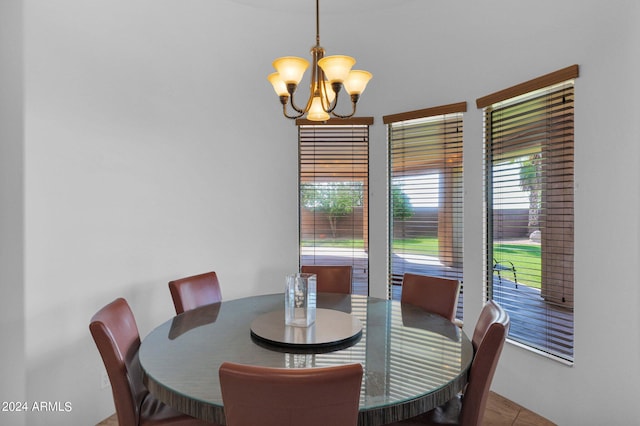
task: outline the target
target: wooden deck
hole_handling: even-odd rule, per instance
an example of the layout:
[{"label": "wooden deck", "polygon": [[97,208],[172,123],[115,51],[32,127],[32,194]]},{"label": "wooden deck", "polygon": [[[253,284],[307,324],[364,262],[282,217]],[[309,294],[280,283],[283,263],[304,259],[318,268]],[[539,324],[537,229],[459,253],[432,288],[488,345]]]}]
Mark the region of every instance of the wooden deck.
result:
[{"label": "wooden deck", "polygon": [[[572,311],[547,302],[542,298],[539,290],[511,280],[509,274],[503,272],[500,279],[495,273],[493,287],[493,299],[503,307],[510,316],[512,325],[510,331],[509,338],[514,341],[528,344],[543,352],[569,361],[573,360],[573,341],[574,335]],[[353,264],[353,294],[368,295],[368,254],[363,250],[325,247],[305,248],[302,258],[302,264]],[[400,273],[407,272],[439,276],[451,276],[452,272],[435,258],[427,256],[408,255],[406,256],[394,256],[393,263],[394,269]],[[393,284],[391,292],[392,299],[400,300],[401,286]],[[458,308],[458,319],[463,319],[464,282]]]},{"label": "wooden deck", "polygon": [[[514,282],[504,278],[499,280],[495,276],[493,290],[493,299],[505,309],[510,316],[511,324],[509,339],[520,343],[528,342],[537,349],[545,353],[567,360],[573,360],[573,341],[574,335],[573,314],[571,310],[548,303],[541,297],[540,290],[519,283],[516,287]],[[392,295],[393,300],[400,300],[401,286],[393,286]],[[465,294],[461,291],[458,318],[462,318],[462,301]]]}]

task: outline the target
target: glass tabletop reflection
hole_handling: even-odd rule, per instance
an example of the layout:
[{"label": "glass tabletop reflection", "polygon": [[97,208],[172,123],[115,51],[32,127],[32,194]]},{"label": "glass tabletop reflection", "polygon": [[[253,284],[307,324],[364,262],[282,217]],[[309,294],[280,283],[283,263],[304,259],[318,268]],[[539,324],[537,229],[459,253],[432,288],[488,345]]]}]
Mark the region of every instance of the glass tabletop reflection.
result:
[{"label": "glass tabletop reflection", "polygon": [[298,368],[321,367],[350,363],[361,363],[364,369],[361,393],[359,425],[375,426],[408,418],[429,410],[454,397],[466,383],[466,375],[473,356],[472,344],[460,328],[449,321],[412,305],[365,296],[324,293],[318,293],[317,307],[345,312],[358,318],[362,325],[362,335],[346,347],[331,351],[321,350],[316,353],[266,345],[251,338],[251,324],[254,319],[267,313],[284,309],[284,296],[280,294],[264,295],[226,301],[188,311],[162,324],[145,337],[140,347],[139,356],[145,383],[155,396],[172,407],[198,418],[224,424],[224,412],[218,376],[218,368],[224,361],[280,368]]}]

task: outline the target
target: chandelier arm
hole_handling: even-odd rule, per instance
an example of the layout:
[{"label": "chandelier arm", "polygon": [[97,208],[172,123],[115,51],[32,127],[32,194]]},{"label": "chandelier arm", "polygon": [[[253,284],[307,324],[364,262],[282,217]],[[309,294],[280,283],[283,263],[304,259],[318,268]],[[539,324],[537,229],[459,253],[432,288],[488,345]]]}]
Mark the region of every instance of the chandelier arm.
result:
[{"label": "chandelier arm", "polygon": [[341,93],[342,83],[338,82],[331,83],[331,85],[333,91],[335,94],[334,102],[333,106],[329,112],[330,114],[337,107],[339,95],[340,91]]},{"label": "chandelier arm", "polygon": [[320,97],[322,108],[326,113],[330,113],[334,110],[337,105],[337,92],[333,101],[326,104],[325,101],[328,102],[328,97],[325,95],[328,93],[326,85],[326,82],[323,77],[318,83],[322,85],[322,90],[319,90],[317,95]]},{"label": "chandelier arm", "polygon": [[298,111],[298,114],[290,115],[287,112],[287,104],[290,97],[289,95],[282,95],[278,97],[283,108],[283,114],[286,118],[291,119],[295,119],[300,118],[303,114],[304,116],[304,111]]},{"label": "chandelier arm", "polygon": [[[341,92],[342,84],[343,83],[335,82],[331,84],[331,89],[334,92],[335,96],[332,104],[328,105],[327,108],[324,108],[324,102],[323,104],[323,108],[326,112],[330,114],[334,111],[338,104],[339,94]],[[323,85],[325,93],[328,93],[326,88],[326,84],[327,83],[323,82]],[[354,114],[352,113],[351,115],[347,116],[347,118]]]},{"label": "chandelier arm", "polygon": [[[290,104],[293,110],[294,110],[302,115],[305,113],[308,108],[308,106],[306,109],[302,109],[297,106],[296,105],[294,101],[294,96],[292,92],[290,95]],[[293,117],[295,118],[299,118],[299,116],[297,117]]]},{"label": "chandelier arm", "polygon": [[[328,108],[324,111],[331,114],[335,109],[337,106],[338,102],[338,98],[339,96],[337,92],[333,101],[332,104],[328,105]],[[324,110],[324,106],[323,104],[323,108]]]},{"label": "chandelier arm", "polygon": [[299,114],[289,115],[287,112],[287,108],[285,103],[283,106],[283,114],[286,118],[291,119],[297,119],[303,116],[305,112],[304,111],[297,113]]},{"label": "chandelier arm", "polygon": [[349,118],[354,116],[356,112],[356,108],[357,102],[353,102],[352,100],[352,111],[351,113],[347,115],[343,115],[339,114],[334,111],[331,112],[332,115],[338,118]]}]

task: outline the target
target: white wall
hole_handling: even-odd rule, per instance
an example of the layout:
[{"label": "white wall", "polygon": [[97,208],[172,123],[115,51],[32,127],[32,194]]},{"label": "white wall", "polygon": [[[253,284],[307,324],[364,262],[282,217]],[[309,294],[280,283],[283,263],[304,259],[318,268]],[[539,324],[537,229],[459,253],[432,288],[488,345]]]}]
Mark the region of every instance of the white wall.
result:
[{"label": "white wall", "polygon": [[[1,341],[0,384],[0,401],[20,401],[26,398],[25,375],[24,293],[23,278],[23,217],[24,213],[23,204],[23,115],[22,38],[22,3],[17,0],[2,0],[0,4],[0,293],[0,337]],[[24,425],[24,414],[0,413],[0,424]]]},{"label": "white wall", "polygon": [[[230,1],[114,0],[89,2],[78,0],[27,0],[24,9],[24,143],[11,149],[12,158],[20,159],[24,149],[24,171],[18,165],[12,174],[25,178],[2,192],[3,226],[5,209],[17,224],[17,245],[24,244],[24,258],[2,275],[3,287],[15,289],[13,314],[1,314],[3,325],[17,315],[25,324],[25,334],[1,336],[24,344],[24,362],[19,349],[1,349],[17,367],[0,386],[7,398],[72,402],[72,413],[30,413],[27,425],[93,424],[114,412],[109,389],[100,389],[101,362],[88,332],[88,321],[96,309],[120,295],[131,301],[142,336],[172,315],[166,282],[172,278],[213,269],[219,273],[225,299],[281,290],[283,274],[297,267],[296,126],[279,117],[279,104],[266,80],[272,58],[287,54],[306,56],[314,40],[313,13],[296,6],[291,20],[283,13],[288,2]],[[386,138],[382,115],[466,100],[465,129],[465,313],[467,328],[472,326],[482,304],[482,250],[481,113],[475,107],[475,98],[575,63],[582,68],[576,86],[576,365],[567,367],[509,345],[505,348],[493,389],[562,425],[634,424],[640,366],[638,265],[639,206],[639,124],[617,124],[621,117],[633,123],[640,112],[638,93],[638,8],[633,0],[606,3],[580,0],[521,2],[502,0],[443,2],[370,2],[370,8],[342,7],[339,0],[324,0],[321,21],[322,43],[329,53],[349,53],[375,75],[361,101],[360,115],[375,116],[371,140],[371,293],[384,295],[386,226],[385,201]],[[3,60],[0,88],[14,87],[20,76],[6,77]],[[24,197],[24,207],[6,208],[5,198]],[[10,20],[3,12],[22,13],[3,4],[1,25]],[[14,23],[13,37],[20,39],[20,23]],[[22,54],[0,49],[1,58]],[[21,138],[21,129],[13,128],[10,139]]]},{"label": "white wall", "polygon": [[[100,389],[101,361],[87,330],[92,313],[118,296],[126,296],[133,308],[142,336],[173,315],[167,284],[170,279],[216,269],[226,299],[282,290],[286,273],[297,268],[297,154],[295,125],[281,121],[264,73],[255,71],[273,59],[255,51],[256,39],[236,30],[248,9],[224,2],[122,1],[68,1],[27,1],[25,43],[26,77],[25,199],[27,400],[71,401],[73,413],[31,414],[27,424],[94,424],[114,412],[110,389]],[[251,57],[239,57],[237,49],[253,53]],[[241,59],[242,69],[227,65]],[[256,33],[270,33],[256,25]]]}]

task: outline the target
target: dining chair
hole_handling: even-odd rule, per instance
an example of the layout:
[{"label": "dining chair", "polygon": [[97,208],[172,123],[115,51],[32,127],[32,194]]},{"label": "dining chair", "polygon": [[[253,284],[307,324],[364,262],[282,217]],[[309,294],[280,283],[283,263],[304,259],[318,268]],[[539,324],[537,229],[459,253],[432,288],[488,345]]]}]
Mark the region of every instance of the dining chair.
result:
[{"label": "dining chair", "polygon": [[475,327],[472,339],[472,343],[474,350],[474,357],[470,368],[468,382],[463,393],[444,404],[424,414],[402,421],[390,424],[394,426],[433,426],[446,425],[481,426],[483,419],[491,384],[510,326],[510,319],[507,313],[494,301],[490,300],[484,306]]},{"label": "dining chair", "polygon": [[301,265],[301,273],[312,273],[317,275],[317,292],[326,292],[350,294],[352,293],[352,265]]},{"label": "dining chair", "polygon": [[110,381],[119,426],[158,426],[165,425],[188,426],[202,426],[211,424],[179,412],[153,397],[143,383],[142,378],[142,372],[138,358],[138,352],[140,345],[140,336],[134,316],[127,301],[122,298],[118,298],[102,308],[92,317],[89,328],[96,345],[100,353]]},{"label": "dining chair", "polygon": [[240,364],[225,362],[219,368],[220,383],[227,426],[328,426],[357,426],[361,384],[363,372],[361,364],[357,363],[318,368],[275,368]]},{"label": "dining chair", "polygon": [[401,293],[401,302],[416,305],[427,311],[441,316],[451,321],[455,321],[460,285],[459,280],[408,273],[405,273],[403,277]]},{"label": "dining chair", "polygon": [[215,271],[205,273],[174,280],[169,282],[169,287],[176,313],[180,314],[184,312],[204,305],[216,303],[222,301],[221,288]]}]

